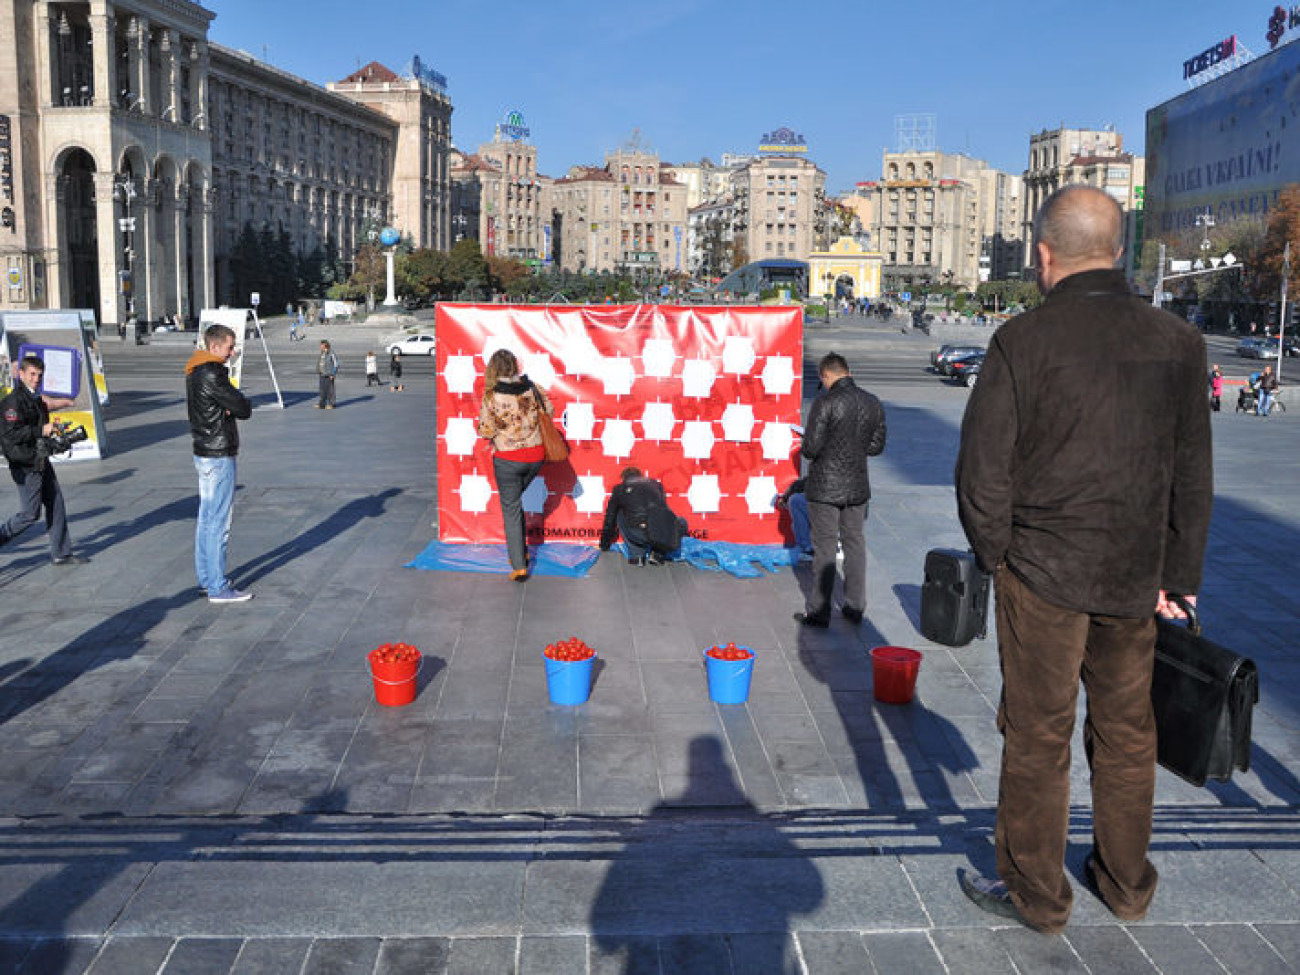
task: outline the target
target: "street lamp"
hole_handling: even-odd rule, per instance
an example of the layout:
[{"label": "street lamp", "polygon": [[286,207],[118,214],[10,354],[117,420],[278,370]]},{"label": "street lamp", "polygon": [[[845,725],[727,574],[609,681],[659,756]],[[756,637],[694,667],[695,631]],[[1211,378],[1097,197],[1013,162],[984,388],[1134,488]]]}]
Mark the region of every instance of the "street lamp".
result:
[{"label": "street lamp", "polygon": [[125,309],[128,322],[134,315],[133,280],[133,236],[135,229],[135,218],[131,214],[131,207],[138,195],[133,177],[124,174],[119,176],[114,180],[113,197],[123,203],[123,217],[119,218],[118,225],[124,241],[123,266],[121,273],[121,290],[125,300]]}]

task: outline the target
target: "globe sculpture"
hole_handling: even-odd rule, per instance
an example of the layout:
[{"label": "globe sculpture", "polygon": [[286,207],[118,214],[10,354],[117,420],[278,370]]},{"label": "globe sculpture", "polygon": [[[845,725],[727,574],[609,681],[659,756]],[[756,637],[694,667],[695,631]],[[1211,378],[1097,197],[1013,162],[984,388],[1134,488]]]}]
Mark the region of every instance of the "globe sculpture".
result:
[{"label": "globe sculpture", "polygon": [[394,227],[384,227],[379,236],[380,242],[383,246],[390,247],[396,245],[400,240],[400,234]]},{"label": "globe sculpture", "polygon": [[400,233],[394,227],[384,227],[379,234],[379,241],[385,249],[387,295],[383,304],[390,307],[398,305],[394,287],[395,282],[394,263],[394,247],[401,239]]}]

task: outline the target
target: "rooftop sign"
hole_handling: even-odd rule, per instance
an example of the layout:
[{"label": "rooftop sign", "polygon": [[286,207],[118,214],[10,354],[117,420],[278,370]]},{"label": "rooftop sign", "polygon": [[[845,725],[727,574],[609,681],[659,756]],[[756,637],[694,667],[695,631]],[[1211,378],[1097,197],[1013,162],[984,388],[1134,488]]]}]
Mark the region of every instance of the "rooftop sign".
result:
[{"label": "rooftop sign", "polygon": [[1189,59],[1183,63],[1183,76],[1185,80],[1191,79],[1202,72],[1234,57],[1237,53],[1237,38],[1235,34]]},{"label": "rooftop sign", "polygon": [[502,122],[497,125],[498,136],[517,141],[525,140],[530,137],[530,130],[526,124],[523,116],[517,109],[507,112]]},{"label": "rooftop sign", "polygon": [[1292,6],[1289,10],[1276,5],[1269,17],[1266,38],[1269,42],[1272,49],[1277,47],[1286,31],[1300,26],[1300,6]]},{"label": "rooftop sign", "polygon": [[409,73],[412,78],[440,93],[446,94],[447,82],[446,76],[424,65],[419,55],[415,54],[410,62]]},{"label": "rooftop sign", "polygon": [[759,148],[760,153],[778,154],[807,153],[807,145],[803,135],[794,133],[790,128],[783,127],[763,135]]}]

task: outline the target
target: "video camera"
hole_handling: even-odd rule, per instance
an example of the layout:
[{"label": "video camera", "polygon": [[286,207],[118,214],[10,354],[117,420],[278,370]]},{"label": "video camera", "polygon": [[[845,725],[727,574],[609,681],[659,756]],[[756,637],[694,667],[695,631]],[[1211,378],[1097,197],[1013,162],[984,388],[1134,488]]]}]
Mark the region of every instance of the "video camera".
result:
[{"label": "video camera", "polygon": [[72,427],[69,422],[56,422],[52,434],[38,438],[35,447],[37,468],[41,468],[49,457],[70,451],[74,445],[88,439],[88,434],[83,425]]}]

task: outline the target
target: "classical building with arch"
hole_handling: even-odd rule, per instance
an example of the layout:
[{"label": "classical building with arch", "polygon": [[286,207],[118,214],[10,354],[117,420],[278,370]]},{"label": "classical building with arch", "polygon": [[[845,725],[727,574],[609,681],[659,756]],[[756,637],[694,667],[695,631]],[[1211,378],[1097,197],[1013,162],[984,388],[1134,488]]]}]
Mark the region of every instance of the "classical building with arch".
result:
[{"label": "classical building with arch", "polygon": [[91,308],[102,325],[120,323],[132,314],[148,322],[179,316],[192,321],[203,307],[248,300],[236,292],[229,259],[244,224],[286,233],[301,255],[329,241],[346,261],[366,228],[391,221],[423,246],[448,246],[447,153],[451,107],[442,77],[417,63],[407,78],[384,69],[385,80],[351,79],[331,91],[207,39],[214,12],[187,0],[0,0],[0,274],[0,309]]}]

